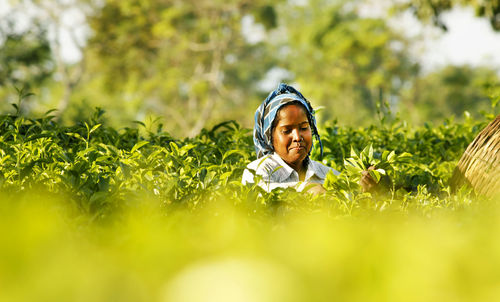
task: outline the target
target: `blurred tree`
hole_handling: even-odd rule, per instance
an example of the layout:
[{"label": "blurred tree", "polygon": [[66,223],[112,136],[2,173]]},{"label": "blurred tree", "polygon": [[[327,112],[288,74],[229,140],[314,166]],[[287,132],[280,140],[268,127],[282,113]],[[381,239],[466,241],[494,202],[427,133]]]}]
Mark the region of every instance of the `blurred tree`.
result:
[{"label": "blurred tree", "polygon": [[16,88],[32,91],[36,91],[49,80],[54,71],[55,67],[50,45],[47,39],[46,31],[41,26],[35,27],[23,32],[14,32],[12,22],[5,22],[0,30],[0,41],[2,42],[0,46],[0,98],[3,100],[0,105],[0,109],[5,110],[9,107],[9,104],[14,103],[17,98]]},{"label": "blurred tree", "polygon": [[[44,109],[58,108],[62,119],[73,121],[89,115],[96,106],[104,107],[115,126],[137,119],[143,121],[147,115],[165,116],[167,120],[166,129],[176,136],[196,135],[201,129],[222,120],[235,119],[250,127],[253,123],[253,113],[258,104],[280,79],[296,84],[315,106],[325,106],[320,116],[324,120],[336,118],[341,122],[351,124],[367,122],[374,116],[377,102],[387,101],[394,107],[401,103],[409,108],[431,107],[431,95],[423,99],[421,95],[433,90],[437,79],[417,78],[420,66],[411,59],[407,50],[410,42],[389,28],[384,19],[362,18],[357,14],[357,8],[364,0],[253,1],[243,0],[216,1],[202,0],[108,0],[103,2],[92,0],[26,0],[16,2],[20,5],[33,5],[42,16],[38,20],[52,31],[48,52],[52,60],[45,65],[55,72],[54,81],[46,81],[44,85],[51,88],[51,100]],[[86,44],[75,33],[75,24],[65,21],[76,10],[84,14],[83,22],[87,22],[92,31],[91,38]],[[71,33],[67,36],[82,54],[82,60],[69,64],[61,56],[62,43],[68,42],[58,36],[64,31]],[[471,87],[460,101],[455,97],[456,105],[452,106],[441,100],[444,115],[471,107],[465,96],[475,99],[477,95]],[[481,81],[483,74],[464,72],[471,83]],[[441,116],[433,110],[418,109],[426,118]],[[411,2],[415,7],[426,4],[416,0]],[[401,92],[404,87],[412,87],[400,98]],[[281,70],[282,74],[277,77],[271,71]],[[446,1],[430,1],[437,4]]]},{"label": "blurred tree", "polygon": [[361,18],[356,14],[356,5],[361,1],[336,1],[310,0],[308,5],[296,5],[288,3],[277,11],[282,34],[276,37],[276,52],[283,54],[282,66],[292,72],[305,95],[310,97],[314,104],[326,106],[322,114],[324,120],[336,118],[341,122],[353,124],[365,122],[375,116],[377,102],[394,101],[402,86],[418,73],[418,65],[410,60],[407,50],[407,41],[392,31],[383,19]]},{"label": "blurred tree", "polygon": [[[85,71],[85,55],[75,62],[68,62],[64,57],[62,52],[64,47],[72,46],[80,54],[84,54],[85,38],[78,34],[85,26],[86,21],[85,16],[90,14],[95,9],[95,3],[91,0],[10,0],[11,5],[7,19],[9,20],[1,24],[12,24],[5,27],[5,33],[9,35],[17,35],[16,25],[29,28],[29,32],[43,32],[43,36],[38,35],[33,41],[38,39],[47,49],[47,54],[50,58],[50,64],[44,64],[51,67],[51,77],[45,76],[44,93],[29,87],[39,100],[40,105],[34,110],[43,112],[54,108],[58,109],[54,114],[60,118],[66,114],[66,110],[70,105],[71,98]],[[22,49],[22,44],[16,43]]]},{"label": "blurred tree", "polygon": [[489,96],[494,90],[499,88],[500,80],[495,70],[485,67],[457,66],[446,66],[446,67],[416,79],[409,88],[402,93],[400,110],[402,115],[415,122],[422,122],[440,120],[451,117],[453,115],[461,118],[465,110],[477,117],[481,110],[487,110],[490,105],[490,100]]},{"label": "blurred tree", "polygon": [[426,21],[431,21],[436,25],[445,30],[447,29],[445,24],[441,21],[440,17],[442,13],[450,9],[454,6],[460,5],[467,6],[472,6],[475,10],[477,16],[488,18],[493,29],[500,30],[500,1],[496,0],[405,0],[407,1],[397,2],[395,6],[396,10],[403,10],[410,9],[417,18]]},{"label": "blurred tree", "polygon": [[154,113],[168,117],[168,128],[180,135],[195,135],[209,122],[217,119],[238,118],[234,111],[239,108],[247,108],[246,103],[256,91],[256,83],[261,79],[272,64],[274,58],[267,53],[263,43],[250,43],[243,33],[242,27],[242,18],[252,16],[257,17],[270,29],[275,23],[272,5],[263,1],[231,0],[191,0],[185,1],[163,0],[107,0],[99,11],[89,21],[94,34],[87,47],[88,54],[93,58],[89,68],[95,77],[101,75],[110,95],[118,95],[122,102],[128,103],[137,110],[137,118],[141,118],[140,114]]}]

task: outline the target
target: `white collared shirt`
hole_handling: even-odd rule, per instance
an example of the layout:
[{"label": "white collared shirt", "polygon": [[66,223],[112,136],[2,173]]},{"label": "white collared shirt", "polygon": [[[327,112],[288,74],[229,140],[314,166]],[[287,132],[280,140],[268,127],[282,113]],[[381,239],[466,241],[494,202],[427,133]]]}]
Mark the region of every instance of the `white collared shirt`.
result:
[{"label": "white collared shirt", "polygon": [[263,157],[249,163],[243,173],[242,180],[242,184],[255,183],[254,179],[254,175],[250,170],[255,171],[255,175],[258,175],[262,177],[259,183],[260,187],[269,192],[276,188],[284,188],[293,187],[300,192],[309,184],[317,183],[318,184],[323,184],[329,171],[333,171],[336,176],[339,172],[316,161],[310,160],[307,169],[304,181],[299,181],[299,174],[285,162],[283,160],[278,154],[274,153]]}]

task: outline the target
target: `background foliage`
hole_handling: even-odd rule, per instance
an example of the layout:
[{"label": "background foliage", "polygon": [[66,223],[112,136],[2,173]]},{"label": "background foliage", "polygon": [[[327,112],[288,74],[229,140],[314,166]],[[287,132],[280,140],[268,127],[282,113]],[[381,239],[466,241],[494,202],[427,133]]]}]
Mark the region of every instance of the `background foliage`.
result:
[{"label": "background foliage", "polygon": [[[430,19],[439,20],[439,15],[455,5],[469,4],[475,7],[479,15],[495,19],[496,2],[426,1],[407,1],[389,6],[386,17],[375,18],[360,15],[359,10],[367,1],[256,1],[161,1],[139,0],[93,2],[89,0],[55,1],[12,1],[12,17],[0,21],[2,65],[0,91],[5,100],[16,100],[15,88],[29,87],[37,95],[24,105],[25,113],[40,114],[55,107],[57,119],[69,125],[89,115],[96,106],[106,109],[109,125],[120,126],[134,120],[161,117],[167,131],[176,137],[194,136],[204,127],[209,127],[228,119],[238,120],[244,127],[252,127],[252,114],[260,101],[282,80],[296,85],[317,107],[323,107],[320,116],[321,121],[336,119],[342,125],[368,125],[376,119],[376,103],[387,102],[391,110],[419,125],[426,121],[441,122],[453,116],[461,120],[464,109],[477,117],[488,105],[488,98],[498,90],[498,71],[493,67],[451,66],[425,73],[409,50],[419,37],[408,38],[387,22],[391,15],[413,10],[423,22]],[[68,64],[61,54],[65,43],[72,43],[81,54],[81,58]],[[31,30],[25,30],[15,21],[23,18]],[[0,109],[8,110],[8,102],[3,102]],[[22,76],[23,70],[30,70],[29,75]],[[15,50],[21,48],[27,50],[21,53]],[[68,33],[63,40],[62,31]]]}]

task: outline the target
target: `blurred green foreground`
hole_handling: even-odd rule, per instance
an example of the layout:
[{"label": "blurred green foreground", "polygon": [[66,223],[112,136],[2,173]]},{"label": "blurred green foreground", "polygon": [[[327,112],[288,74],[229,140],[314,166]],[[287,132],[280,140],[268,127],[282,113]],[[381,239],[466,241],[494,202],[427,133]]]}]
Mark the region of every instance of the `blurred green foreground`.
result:
[{"label": "blurred green foreground", "polygon": [[[70,126],[62,126],[49,115],[35,119],[16,114],[0,115],[0,286],[0,301],[244,301],[484,301],[497,301],[500,297],[500,244],[496,240],[500,224],[500,200],[475,199],[464,187],[453,196],[448,181],[458,160],[467,146],[492,117],[458,123],[451,120],[436,126],[411,127],[404,121],[383,116],[377,124],[364,128],[339,127],[334,121],[321,127],[324,150],[323,162],[341,172],[338,177],[328,176],[325,185],[328,193],[314,197],[290,189],[266,193],[258,187],[241,185],[241,173],[253,156],[251,131],[229,121],[201,131],[195,138],[174,139],[160,125],[140,124],[139,128],[112,128],[102,121],[102,110],[87,121]],[[385,195],[363,193],[357,183],[359,174],[349,162],[380,162],[383,158],[393,185]],[[315,146],[311,157],[319,160],[319,147]]]},{"label": "blurred green foreground", "polygon": [[112,219],[99,223],[75,214],[67,202],[33,192],[16,196],[1,195],[0,226],[0,301],[312,301],[497,301],[500,297],[500,244],[497,239],[500,228],[500,208],[497,203],[475,201],[462,210],[436,209],[432,215],[406,214],[400,211],[381,211],[376,214],[354,217],[344,216],[330,217],[328,209],[262,211],[220,200],[195,211],[180,209],[173,211],[159,211],[156,202],[144,200],[134,208],[115,215]]}]

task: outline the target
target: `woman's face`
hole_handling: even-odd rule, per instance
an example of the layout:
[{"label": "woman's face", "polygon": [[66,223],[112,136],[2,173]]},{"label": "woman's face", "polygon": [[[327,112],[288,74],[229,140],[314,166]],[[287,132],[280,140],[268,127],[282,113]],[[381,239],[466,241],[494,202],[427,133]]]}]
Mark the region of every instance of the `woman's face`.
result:
[{"label": "woman's face", "polygon": [[275,152],[289,165],[296,170],[301,168],[303,161],[307,156],[312,146],[312,134],[308,119],[305,110],[302,106],[294,104],[286,105],[279,110],[277,116],[276,115],[277,123],[272,134],[273,141],[272,141]]}]

